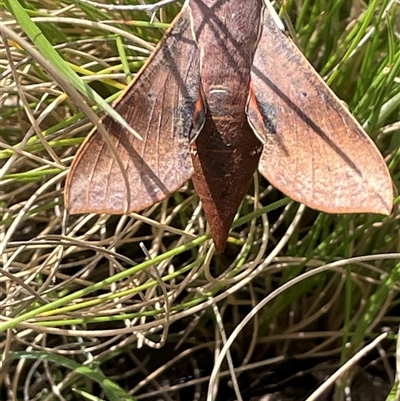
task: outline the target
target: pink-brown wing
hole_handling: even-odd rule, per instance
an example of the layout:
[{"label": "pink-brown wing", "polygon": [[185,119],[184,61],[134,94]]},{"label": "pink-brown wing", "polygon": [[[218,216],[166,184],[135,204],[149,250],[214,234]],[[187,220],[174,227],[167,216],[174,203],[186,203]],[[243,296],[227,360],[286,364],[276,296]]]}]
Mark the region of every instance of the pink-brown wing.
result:
[{"label": "pink-brown wing", "polygon": [[109,117],[105,118],[103,122],[112,139],[118,154],[122,161],[128,177],[129,189],[125,183],[121,169],[103,137],[97,130],[91,133],[80,149],[72,164],[67,180],[65,192],[65,203],[69,213],[107,213],[120,214],[130,211],[138,211],[164,199],[191,178],[193,168],[190,156],[190,140],[189,136],[192,118],[199,91],[199,55],[190,27],[190,10],[185,6],[148,62],[115,105],[116,109],[143,139],[142,141],[130,133]]},{"label": "pink-brown wing", "polygon": [[331,213],[354,213],[363,212],[389,214],[392,208],[393,196],[391,179],[383,158],[374,144],[358,123],[318,75],[291,40],[284,35],[277,26],[269,11],[265,9],[262,22],[262,33],[253,61],[252,78],[252,90],[249,97],[248,112],[249,121],[255,133],[262,141],[264,146],[259,166],[259,170],[274,186],[293,199],[315,209]]}]

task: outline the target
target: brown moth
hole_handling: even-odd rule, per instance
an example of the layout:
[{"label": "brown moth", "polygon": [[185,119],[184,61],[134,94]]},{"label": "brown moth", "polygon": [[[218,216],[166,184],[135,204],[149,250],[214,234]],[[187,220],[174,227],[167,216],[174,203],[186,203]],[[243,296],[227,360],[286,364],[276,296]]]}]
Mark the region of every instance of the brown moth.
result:
[{"label": "brown moth", "polygon": [[139,211],[164,199],[191,178],[202,202],[216,248],[223,252],[234,216],[246,192],[257,165],[261,174],[277,188],[293,199],[315,209],[331,213],[390,213],[393,200],[391,179],[384,160],[370,138],[319,76],[290,39],[281,31],[263,0],[191,0],[186,2],[152,56],[116,103],[115,108],[144,140],[137,138],[107,116],[103,122],[124,165],[129,182],[127,187],[120,168],[102,136],[97,130],[92,132],[79,150],[68,175],[65,191],[65,204],[69,213],[101,213],[120,214]]}]

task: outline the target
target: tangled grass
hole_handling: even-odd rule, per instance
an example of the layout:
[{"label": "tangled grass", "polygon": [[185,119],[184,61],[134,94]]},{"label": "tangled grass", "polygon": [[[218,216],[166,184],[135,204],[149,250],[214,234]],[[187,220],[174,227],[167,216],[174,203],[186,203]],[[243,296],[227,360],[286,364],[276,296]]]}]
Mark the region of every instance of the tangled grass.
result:
[{"label": "tangled grass", "polygon": [[[6,1],[2,6],[0,62],[1,140],[0,144],[1,212],[0,324],[2,359],[0,398],[9,400],[154,399],[207,399],[244,399],[272,393],[280,400],[316,399],[319,390],[327,399],[342,400],[348,391],[364,400],[397,399],[396,334],[399,326],[400,218],[397,195],[392,215],[330,215],[314,212],[287,200],[258,175],[240,208],[224,254],[215,255],[199,200],[190,183],[144,213],[123,216],[95,215],[68,216],[63,205],[63,191],[66,174],[76,151],[93,126],[93,111],[69,80],[65,68],[58,65],[51,48],[56,50],[66,64],[108,102],[116,98],[134,73],[140,69],[180,6],[173,3],[159,9],[150,23],[153,10],[137,10],[138,1],[125,10],[113,5],[105,10],[85,1]],[[400,7],[397,1],[375,0],[366,5],[360,1],[288,1],[282,10],[297,38],[300,48],[362,123],[386,158],[397,193],[400,181]]]}]

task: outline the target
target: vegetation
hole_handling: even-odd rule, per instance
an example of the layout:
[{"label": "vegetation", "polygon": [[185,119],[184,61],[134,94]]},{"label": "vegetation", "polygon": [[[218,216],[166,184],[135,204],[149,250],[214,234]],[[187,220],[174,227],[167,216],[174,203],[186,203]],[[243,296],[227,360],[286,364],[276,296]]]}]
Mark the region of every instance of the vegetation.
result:
[{"label": "vegetation", "polygon": [[[224,254],[215,254],[198,198],[190,182],[163,202],[139,214],[124,216],[96,215],[67,216],[63,204],[63,191],[67,170],[78,148],[96,121],[92,110],[100,113],[101,101],[92,94],[93,90],[109,102],[116,98],[143,64],[181,6],[177,4],[139,10],[144,1],[125,1],[131,6],[123,9],[108,1],[108,10],[82,0],[4,0],[1,5],[0,90],[0,203],[0,335],[2,400],[73,400],[196,399],[206,399],[207,390],[211,399],[245,399],[275,392],[278,400],[310,400],[327,385],[326,399],[343,400],[348,391],[364,400],[397,400],[396,335],[399,326],[400,228],[399,199],[400,173],[400,6],[393,0],[286,1],[279,10],[302,51],[358,119],[383,153],[393,178],[396,198],[392,215],[332,215],[317,213],[287,199],[257,174],[241,206]],[[82,92],[100,104],[90,108]]]}]

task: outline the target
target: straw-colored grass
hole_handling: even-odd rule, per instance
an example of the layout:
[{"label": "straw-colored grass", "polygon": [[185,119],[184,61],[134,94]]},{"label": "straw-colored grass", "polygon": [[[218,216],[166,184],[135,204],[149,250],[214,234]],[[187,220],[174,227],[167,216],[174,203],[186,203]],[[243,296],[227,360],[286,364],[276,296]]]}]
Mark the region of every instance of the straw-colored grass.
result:
[{"label": "straw-colored grass", "polygon": [[[350,387],[354,397],[366,391],[364,400],[396,400],[396,335],[399,324],[400,231],[399,196],[391,215],[331,215],[315,212],[290,201],[257,175],[240,209],[224,255],[215,255],[199,200],[191,183],[144,212],[127,216],[91,215],[67,216],[62,198],[66,175],[77,149],[91,129],[101,106],[89,107],[79,89],[93,98],[88,86],[109,102],[116,98],[149,55],[180,7],[172,3],[158,10],[151,24],[152,11],[122,10],[115,7],[100,9],[86,1],[26,0],[6,0],[0,3],[2,32],[0,54],[0,197],[0,288],[1,400],[59,400],[207,399],[231,400],[276,393],[279,400],[304,400],[331,377],[327,399],[344,400]],[[397,196],[400,180],[400,5],[394,0],[350,1],[288,0],[280,10],[302,51],[364,126],[381,151],[389,167]],[[238,335],[221,361],[216,359],[236,328]],[[127,1],[132,7],[145,1]],[[372,399],[374,385],[378,395]],[[301,382],[293,380],[301,374]]]}]

